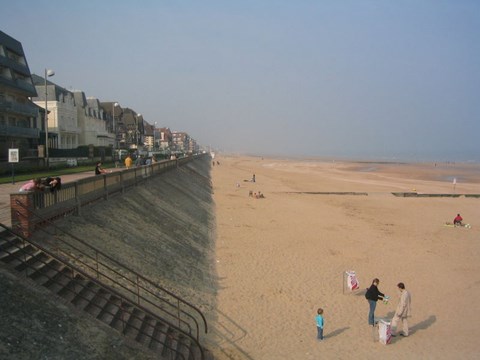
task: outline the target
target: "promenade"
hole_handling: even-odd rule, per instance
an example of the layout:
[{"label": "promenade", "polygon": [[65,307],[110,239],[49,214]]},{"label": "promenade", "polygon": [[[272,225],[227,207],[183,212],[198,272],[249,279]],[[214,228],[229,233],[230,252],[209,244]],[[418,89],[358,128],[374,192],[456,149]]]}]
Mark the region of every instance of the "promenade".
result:
[{"label": "promenade", "polygon": [[[16,180],[15,184],[10,183],[6,184],[0,184],[0,222],[8,226],[11,226],[10,194],[18,192],[22,185],[28,181],[23,181],[17,182]],[[85,178],[95,176],[94,170],[73,174],[61,175],[62,184],[70,183]],[[121,171],[123,168],[117,168],[115,169],[108,169],[114,171]]]}]

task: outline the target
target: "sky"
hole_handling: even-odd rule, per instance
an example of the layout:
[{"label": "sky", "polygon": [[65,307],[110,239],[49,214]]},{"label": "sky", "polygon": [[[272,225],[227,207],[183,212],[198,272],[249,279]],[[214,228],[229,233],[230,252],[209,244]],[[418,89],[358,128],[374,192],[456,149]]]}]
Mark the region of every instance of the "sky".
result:
[{"label": "sky", "polygon": [[393,160],[480,161],[480,0],[329,0],[263,1],[101,0],[68,1],[48,0],[0,0],[0,29],[22,43],[31,72],[42,76],[45,68],[53,69],[57,74],[49,80],[67,89],[83,90],[86,95],[104,101],[115,101],[142,114],[147,122],[176,131],[185,131],[201,145],[223,152],[266,156],[315,157]]}]

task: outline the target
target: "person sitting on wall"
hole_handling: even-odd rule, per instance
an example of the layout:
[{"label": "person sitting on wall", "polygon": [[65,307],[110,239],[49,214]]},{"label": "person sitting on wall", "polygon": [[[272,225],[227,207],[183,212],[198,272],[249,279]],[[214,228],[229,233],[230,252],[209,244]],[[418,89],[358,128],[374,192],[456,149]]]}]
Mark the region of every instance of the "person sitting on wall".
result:
[{"label": "person sitting on wall", "polygon": [[61,178],[59,177],[47,177],[46,179],[42,180],[42,185],[46,188],[50,189],[50,192],[54,192],[60,190],[61,188]]},{"label": "person sitting on wall", "polygon": [[43,186],[40,178],[35,178],[37,179],[32,179],[23,185],[19,190],[21,192],[28,192],[39,191],[43,191]]},{"label": "person sitting on wall", "polygon": [[99,161],[96,165],[95,170],[95,174],[98,175],[105,174],[108,172],[100,166],[103,164],[100,162]]}]

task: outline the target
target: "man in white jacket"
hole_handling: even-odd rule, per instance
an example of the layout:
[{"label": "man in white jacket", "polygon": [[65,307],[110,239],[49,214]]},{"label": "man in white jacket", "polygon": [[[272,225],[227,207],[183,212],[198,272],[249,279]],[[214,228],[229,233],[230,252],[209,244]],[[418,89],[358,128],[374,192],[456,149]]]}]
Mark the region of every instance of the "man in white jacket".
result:
[{"label": "man in white jacket", "polygon": [[403,331],[400,335],[406,337],[409,335],[409,330],[407,321],[407,317],[411,316],[411,297],[409,292],[405,288],[405,284],[401,282],[396,285],[399,289],[401,294],[400,296],[400,300],[391,323],[392,332],[392,336],[396,336],[394,330],[397,330],[398,321],[402,321]]}]

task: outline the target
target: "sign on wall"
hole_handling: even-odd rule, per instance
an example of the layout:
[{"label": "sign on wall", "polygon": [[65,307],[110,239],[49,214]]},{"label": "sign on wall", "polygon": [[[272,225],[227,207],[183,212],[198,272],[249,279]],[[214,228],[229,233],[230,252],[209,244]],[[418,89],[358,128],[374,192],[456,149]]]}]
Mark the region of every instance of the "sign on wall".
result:
[{"label": "sign on wall", "polygon": [[19,161],[19,149],[9,149],[9,163],[18,163]]}]

